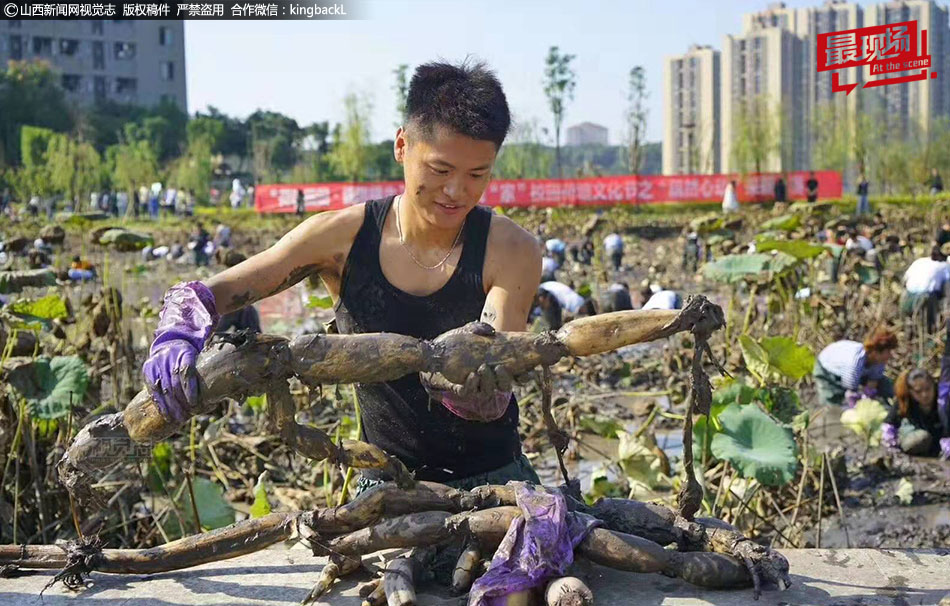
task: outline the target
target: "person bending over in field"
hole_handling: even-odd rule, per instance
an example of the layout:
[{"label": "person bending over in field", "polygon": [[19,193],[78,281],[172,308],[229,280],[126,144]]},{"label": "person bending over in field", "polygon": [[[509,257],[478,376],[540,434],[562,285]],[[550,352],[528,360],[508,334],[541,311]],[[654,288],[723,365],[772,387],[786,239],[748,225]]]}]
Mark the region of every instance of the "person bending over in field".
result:
[{"label": "person bending over in field", "polygon": [[884,376],[884,368],[898,344],[896,335],[886,329],[878,329],[866,338],[863,343],[849,340],[839,340],[825,347],[817,356],[813,372],[820,404],[853,407],[858,399],[865,397],[887,400],[894,395],[892,382]]},{"label": "person bending over in field", "polygon": [[[337,329],[342,333],[392,332],[429,340],[453,328],[491,336],[496,331],[523,331],[541,275],[541,252],[533,236],[508,219],[477,204],[491,179],[493,165],[510,126],[509,107],[496,75],[480,63],[420,65],[412,77],[407,98],[407,121],[395,134],[394,157],[404,170],[404,193],[307,218],[272,247],[206,280],[175,285],[166,293],[160,323],[143,370],[152,395],[165,416],[182,419],[196,400],[195,360],[221,315],[275,294],[314,274],[320,277],[333,299]],[[513,379],[505,368],[483,366],[462,385],[452,384],[439,374],[411,374],[392,381],[355,386],[362,415],[363,439],[398,457],[421,480],[444,482],[465,490],[480,484],[539,479],[522,453],[518,431],[518,408],[511,391]],[[365,471],[357,486],[360,491],[387,479]]]}]

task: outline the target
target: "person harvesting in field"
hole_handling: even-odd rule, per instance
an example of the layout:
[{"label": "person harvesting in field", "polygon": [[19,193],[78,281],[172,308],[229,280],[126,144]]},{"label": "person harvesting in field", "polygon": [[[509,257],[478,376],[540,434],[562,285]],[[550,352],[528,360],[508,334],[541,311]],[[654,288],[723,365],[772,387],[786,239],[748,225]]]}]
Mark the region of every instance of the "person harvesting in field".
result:
[{"label": "person harvesting in field", "polygon": [[[453,328],[491,336],[496,331],[523,331],[541,276],[541,250],[533,236],[508,219],[477,204],[490,181],[495,160],[511,124],[506,97],[496,76],[481,63],[428,63],[416,69],[407,96],[407,121],[396,133],[393,156],[404,167],[405,193],[311,216],[272,247],[204,281],[178,284],[168,291],[144,372],[151,393],[165,416],[184,419],[197,397],[194,361],[222,315],[275,294],[312,275],[320,276],[331,296],[340,333],[392,332],[429,340]],[[513,379],[505,368],[483,366],[460,386],[437,374],[413,374],[385,383],[357,384],[364,439],[399,458],[421,480],[445,482],[460,488],[512,480],[539,481],[522,453],[518,432],[518,408],[511,392]],[[357,487],[362,490],[386,478],[364,474]]]},{"label": "person harvesting in field", "polygon": [[885,329],[878,329],[868,336],[863,343],[849,340],[840,340],[832,343],[824,348],[817,357],[813,373],[820,403],[824,405],[844,406],[854,406],[855,402],[862,397],[889,399],[894,395],[892,382],[884,376],[884,368],[898,344],[895,334]]}]

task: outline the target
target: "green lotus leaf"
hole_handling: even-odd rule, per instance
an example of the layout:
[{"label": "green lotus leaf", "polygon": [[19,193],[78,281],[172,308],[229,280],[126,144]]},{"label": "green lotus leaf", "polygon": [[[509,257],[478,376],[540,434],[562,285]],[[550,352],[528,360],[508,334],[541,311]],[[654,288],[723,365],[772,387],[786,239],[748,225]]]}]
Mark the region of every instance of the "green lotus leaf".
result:
[{"label": "green lotus leaf", "polygon": [[618,462],[632,488],[638,485],[644,489],[649,490],[671,486],[671,479],[663,470],[663,461],[656,453],[653,447],[656,443],[655,438],[649,433],[638,437],[624,431],[619,435],[618,450]]},{"label": "green lotus leaf", "polygon": [[77,405],[83,400],[87,389],[89,377],[86,367],[82,360],[76,355],[50,358],[36,358],[10,372],[8,376],[9,383],[26,399],[32,416],[39,419],[55,419],[68,416],[70,404]]},{"label": "green lotus leaf", "polygon": [[[196,477],[192,482],[195,495],[195,501],[202,527],[206,529],[216,529],[232,524],[235,520],[235,513],[228,500],[224,497],[223,490],[220,485],[206,478]],[[192,512],[190,492],[185,488],[182,492],[181,504],[180,508],[186,520],[190,520]]]},{"label": "green lotus leaf", "polygon": [[767,221],[760,226],[761,231],[768,230],[793,231],[801,226],[802,220],[800,216],[796,214],[786,214],[774,218]]},{"label": "green lotus leaf", "polygon": [[776,250],[794,257],[800,260],[810,259],[820,255],[826,251],[824,246],[800,240],[795,240],[757,239],[756,249],[760,252],[765,252]]},{"label": "green lotus leaf", "polygon": [[690,229],[702,235],[722,229],[724,225],[724,221],[721,216],[713,215],[709,215],[693,219],[690,223]]},{"label": "green lotus leaf", "polygon": [[794,256],[779,252],[777,253],[737,254],[724,256],[703,266],[703,271],[706,278],[725,283],[735,283],[747,280],[769,279],[782,274],[796,267],[799,262]]},{"label": "green lotus leaf", "polygon": [[711,451],[717,458],[728,461],[746,478],[752,478],[765,485],[776,486],[786,484],[794,479],[798,465],[797,446],[790,430],[782,426],[755,405],[741,406],[733,403],[720,413],[719,418],[723,428],[712,438]]},{"label": "green lotus leaf", "polygon": [[11,303],[7,309],[14,315],[29,324],[49,325],[49,321],[55,319],[63,319],[69,317],[69,311],[66,300],[59,295],[51,294],[36,300],[21,300]]},{"label": "green lotus leaf", "polygon": [[703,266],[703,272],[705,277],[719,282],[730,283],[740,282],[747,279],[751,279],[766,275],[769,270],[771,255],[761,254],[737,254],[724,256]]},{"label": "green lotus leaf", "polygon": [[626,431],[623,425],[617,419],[608,417],[587,415],[580,418],[579,423],[580,427],[594,434],[607,438],[615,438]]},{"label": "green lotus leaf", "polygon": [[755,374],[763,379],[775,374],[797,381],[813,371],[815,362],[815,358],[810,349],[805,346],[799,345],[792,339],[785,337],[766,337],[757,342],[747,335],[741,335],[740,344],[747,367]]},{"label": "green lotus leaf", "polygon": [[713,398],[712,402],[713,406],[725,406],[732,403],[737,403],[741,405],[746,405],[753,401],[755,393],[755,389],[738,379],[731,379],[717,386],[713,393]]}]

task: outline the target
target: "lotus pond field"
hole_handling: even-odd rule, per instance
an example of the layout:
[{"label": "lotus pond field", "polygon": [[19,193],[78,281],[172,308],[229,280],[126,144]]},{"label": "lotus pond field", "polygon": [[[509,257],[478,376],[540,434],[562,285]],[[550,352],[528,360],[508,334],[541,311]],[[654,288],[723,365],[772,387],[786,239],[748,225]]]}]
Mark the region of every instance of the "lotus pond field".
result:
[{"label": "lotus pond field", "polygon": [[[550,393],[539,382],[516,386],[524,451],[548,487],[564,482],[546,411],[547,407],[564,439],[563,470],[578,481],[585,508],[602,513],[615,497],[674,507],[688,480],[683,465],[690,460],[701,492],[697,517],[721,519],[758,545],[769,547],[940,547],[950,542],[950,462],[894,452],[879,443],[888,403],[865,398],[849,409],[818,405],[812,373],[819,350],[836,339],[860,339],[882,325],[898,334],[898,346],[885,372],[893,380],[903,371],[917,366],[937,377],[943,352],[948,307],[940,305],[935,331],[928,332],[916,316],[901,316],[902,275],[912,261],[929,254],[936,229],[950,216],[950,202],[880,204],[879,213],[856,222],[847,203],[745,206],[740,213],[722,216],[717,207],[685,206],[651,210],[633,208],[520,210],[506,214],[543,239],[556,237],[570,243],[591,239],[597,251],[589,264],[568,259],[555,276],[603,307],[612,283],[627,283],[638,309],[643,281],[687,295],[703,295],[723,310],[726,325],[709,336],[709,355],[696,357],[713,385],[708,413],[692,415],[691,452],[684,452],[683,428],[692,391],[696,391],[694,352],[703,341],[689,330],[602,354],[564,357],[549,367]],[[0,273],[0,544],[42,545],[94,535],[107,548],[147,548],[244,520],[342,505],[351,500],[358,472],[343,459],[305,457],[275,422],[277,406],[300,426],[322,431],[336,444],[361,438],[353,386],[291,380],[287,395],[266,389],[221,401],[161,440],[139,446],[134,462],[99,470],[94,489],[101,498],[96,508],[83,508],[62,483],[58,464],[84,426],[127,408],[144,386],[141,371],[165,289],[179,281],[205,278],[222,269],[228,254],[249,256],[268,247],[295,224],[295,218],[208,211],[199,215],[209,231],[220,222],[232,228],[231,248],[217,251],[207,267],[196,267],[187,253],[180,260],[145,259],[141,248],[186,244],[193,220],[130,223],[93,216],[0,225],[6,253]],[[307,280],[257,306],[264,332],[287,337],[320,332],[332,315],[332,302],[318,280]],[[875,243],[876,258],[852,254],[818,235],[843,228],[864,230]],[[601,242],[612,231],[623,236],[625,251],[620,271],[608,266]],[[82,282],[67,280],[64,271],[76,254],[95,265],[97,278]],[[704,245],[698,267],[684,265],[685,235],[696,231]],[[39,269],[30,244],[44,232],[53,246],[48,267]],[[690,581],[703,584],[705,576],[690,577],[688,562],[671,565]],[[337,540],[340,554],[350,548],[346,534]],[[614,553],[599,543],[590,553]],[[546,329],[539,319],[531,330]]]}]

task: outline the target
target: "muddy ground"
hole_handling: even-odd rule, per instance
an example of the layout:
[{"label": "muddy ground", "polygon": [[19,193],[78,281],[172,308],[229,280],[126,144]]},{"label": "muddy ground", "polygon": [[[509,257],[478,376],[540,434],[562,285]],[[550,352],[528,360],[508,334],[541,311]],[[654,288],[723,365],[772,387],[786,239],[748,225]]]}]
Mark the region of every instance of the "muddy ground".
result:
[{"label": "muddy ground", "polygon": [[[946,547],[950,541],[950,463],[891,454],[878,447],[867,449],[860,439],[838,423],[838,410],[817,410],[812,389],[806,380],[799,393],[803,405],[811,409],[816,420],[809,432],[811,447],[834,455],[842,512],[823,515],[820,542],[821,547]],[[555,398],[565,398],[556,413],[562,425],[573,426],[572,419],[586,414],[613,418],[632,431],[647,419],[653,406],[671,414],[656,416],[653,426],[659,447],[665,451],[675,469],[682,455],[681,415],[685,398],[685,374],[668,365],[682,347],[681,336],[667,342],[647,344],[590,359],[563,362],[554,368],[559,384]],[[610,228],[622,232],[629,246],[621,272],[608,271],[597,259],[592,266],[572,265],[558,276],[561,281],[589,285],[595,296],[614,281],[625,281],[635,292],[644,279],[684,293],[703,293],[726,309],[732,296],[728,288],[681,269],[682,233],[697,213],[628,219],[607,214],[592,234],[598,244]],[[54,266],[64,266],[72,254],[84,254],[102,270],[99,283],[63,287],[75,305],[105,282],[118,288],[142,318],[129,324],[137,357],[144,358],[155,319],[143,310],[158,311],[165,288],[181,280],[202,279],[223,268],[219,265],[198,269],[189,262],[143,261],[139,252],[119,253],[88,242],[88,230],[69,228],[64,246],[57,250]],[[316,331],[319,325],[332,317],[332,310],[310,307],[308,302],[327,293],[305,282],[258,305],[264,331],[287,335]],[[589,491],[591,476],[615,454],[617,442],[575,429],[575,442],[568,454],[568,469]],[[239,221],[232,219],[234,249],[249,255],[264,249],[294,224],[291,218],[256,221],[243,217]],[[547,484],[561,482],[553,450],[538,430],[535,415],[523,414],[522,433],[528,455]],[[540,212],[514,213],[514,218],[533,231],[570,240],[581,236],[579,226],[590,220],[594,212],[582,211],[577,219]],[[149,230],[159,244],[185,243],[187,224],[137,227]],[[726,342],[720,334],[713,348],[731,372],[741,371],[741,356],[733,340]],[[911,214],[899,209],[884,213],[891,223],[919,224],[933,219],[931,211]],[[908,228],[907,250],[890,261],[897,267],[913,258],[915,243],[919,249],[924,235],[914,241]],[[901,505],[896,495],[903,479],[912,482],[911,504]],[[740,323],[747,310],[748,293],[741,293],[733,321]],[[757,219],[749,216],[738,240],[749,241]],[[769,303],[761,293],[756,301],[752,325]],[[892,367],[893,375],[911,357],[909,344]],[[816,354],[823,344],[814,333],[803,338]],[[806,533],[806,545],[819,545],[817,524]],[[674,497],[672,491],[660,491],[651,496],[668,501]],[[766,528],[760,540],[783,542]],[[632,379],[624,382],[617,377],[632,369]],[[347,413],[339,410],[326,413],[322,420]],[[518,395],[529,398],[526,387]]]}]

